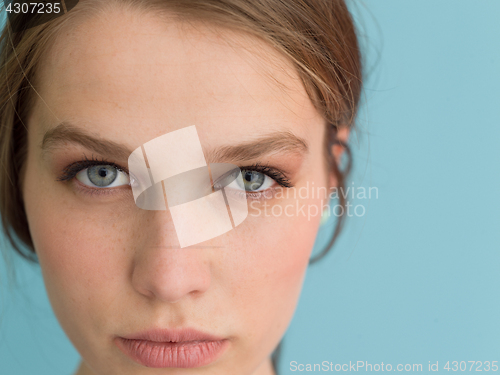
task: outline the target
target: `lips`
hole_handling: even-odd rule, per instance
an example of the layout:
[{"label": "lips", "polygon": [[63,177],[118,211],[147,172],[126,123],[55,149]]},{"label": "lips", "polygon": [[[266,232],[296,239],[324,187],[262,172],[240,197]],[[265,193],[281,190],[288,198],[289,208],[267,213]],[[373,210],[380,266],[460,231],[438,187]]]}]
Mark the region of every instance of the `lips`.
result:
[{"label": "lips", "polygon": [[142,365],[147,367],[158,368],[175,367],[180,368],[189,368],[205,366],[213,362],[219,358],[227,348],[229,344],[229,340],[192,329],[174,330],[169,330],[155,329],[121,337],[115,338],[115,343],[123,353],[133,360]]}]

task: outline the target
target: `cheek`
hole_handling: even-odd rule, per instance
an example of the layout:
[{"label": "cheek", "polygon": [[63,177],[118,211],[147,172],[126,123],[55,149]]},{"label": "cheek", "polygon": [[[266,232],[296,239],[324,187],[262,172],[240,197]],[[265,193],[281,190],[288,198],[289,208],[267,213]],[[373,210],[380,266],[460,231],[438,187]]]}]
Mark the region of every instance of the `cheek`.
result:
[{"label": "cheek", "polygon": [[103,208],[76,206],[68,193],[64,194],[60,187],[37,177],[41,174],[28,166],[26,174],[25,202],[30,231],[39,260],[48,295],[55,312],[63,326],[68,318],[85,321],[90,313],[105,310],[106,303],[117,291],[123,276],[125,267],[123,236],[128,230],[129,220],[123,220],[123,212],[116,215],[105,214]]},{"label": "cheek", "polygon": [[244,257],[244,259],[237,259],[234,266],[243,271],[253,279],[251,283],[276,283],[286,285],[300,280],[307,266],[309,257],[317,230],[317,224],[313,221],[308,221],[298,217],[285,217],[257,218],[250,219],[248,225],[235,229],[239,239],[239,245],[231,246],[237,254],[235,258]]},{"label": "cheek", "polygon": [[[319,217],[308,218],[298,215],[289,216],[283,215],[264,217],[250,217],[234,230],[231,248],[232,254],[226,254],[224,269],[231,274],[232,286],[232,305],[240,315],[245,317],[247,337],[254,347],[262,347],[270,351],[279,341],[291,320],[297,304],[319,224]],[[285,203],[294,208],[297,202],[289,201]]]}]

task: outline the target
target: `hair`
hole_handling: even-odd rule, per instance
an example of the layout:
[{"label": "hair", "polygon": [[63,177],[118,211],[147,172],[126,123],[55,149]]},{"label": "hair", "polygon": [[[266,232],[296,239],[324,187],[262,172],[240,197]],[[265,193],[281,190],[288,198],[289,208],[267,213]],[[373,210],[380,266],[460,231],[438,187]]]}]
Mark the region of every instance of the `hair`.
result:
[{"label": "hair", "polygon": [[[325,121],[325,155],[328,167],[337,180],[337,188],[343,188],[351,167],[351,153],[349,147],[336,136],[341,127],[353,128],[359,104],[363,78],[360,48],[356,29],[351,15],[344,0],[111,0],[84,0],[65,15],[41,24],[43,20],[21,14],[12,16],[5,26],[0,38],[0,213],[4,235],[15,251],[31,262],[38,263],[29,229],[21,188],[27,150],[27,121],[38,93],[33,85],[45,52],[50,48],[62,28],[67,26],[81,13],[91,14],[97,10],[103,11],[108,6],[120,4],[145,10],[163,10],[181,20],[200,21],[252,35],[270,44],[293,63],[313,104]],[[342,214],[337,220],[331,239],[325,248],[309,261],[313,264],[328,253],[341,231],[346,217]],[[332,151],[334,144],[342,147],[348,159],[347,165],[341,169],[340,162],[334,158]],[[281,346],[280,342],[272,357],[275,370]],[[347,199],[340,193],[339,204],[345,207]],[[14,31],[12,26],[25,23],[26,27]]]}]

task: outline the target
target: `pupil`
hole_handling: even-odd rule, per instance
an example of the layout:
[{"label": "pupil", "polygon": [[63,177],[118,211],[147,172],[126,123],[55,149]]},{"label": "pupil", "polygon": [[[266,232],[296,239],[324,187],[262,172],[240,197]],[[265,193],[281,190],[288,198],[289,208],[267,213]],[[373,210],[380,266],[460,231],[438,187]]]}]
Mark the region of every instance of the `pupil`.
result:
[{"label": "pupil", "polygon": [[252,179],[253,173],[251,172],[246,172],[245,175],[245,180],[249,182],[253,180]]},{"label": "pupil", "polygon": [[106,177],[107,174],[106,169],[102,168],[101,168],[98,173],[101,177]]}]

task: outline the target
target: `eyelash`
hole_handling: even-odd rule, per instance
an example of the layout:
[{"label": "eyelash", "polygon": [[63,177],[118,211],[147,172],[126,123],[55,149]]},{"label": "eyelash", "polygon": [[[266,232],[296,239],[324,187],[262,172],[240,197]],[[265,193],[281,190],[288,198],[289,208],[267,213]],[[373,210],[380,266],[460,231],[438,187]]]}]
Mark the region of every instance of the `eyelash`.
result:
[{"label": "eyelash", "polygon": [[241,167],[240,168],[241,171],[251,171],[261,173],[271,178],[278,183],[281,187],[289,188],[293,187],[289,180],[283,172],[279,170],[268,165],[257,163],[249,166]]},{"label": "eyelash", "polygon": [[[93,156],[90,160],[83,154],[84,159],[70,164],[64,168],[62,173],[56,180],[63,182],[72,180],[82,170],[97,165],[106,165],[111,166],[129,175],[128,169],[122,167],[112,162],[110,162],[102,158],[101,161]],[[249,166],[240,167],[240,171],[251,171],[261,173],[271,178],[282,187],[289,188],[294,187],[284,173],[278,169],[261,163],[257,163]],[[97,189],[86,187],[82,188],[87,194],[91,195],[111,194],[110,190],[116,190],[114,189],[98,188]]]}]

